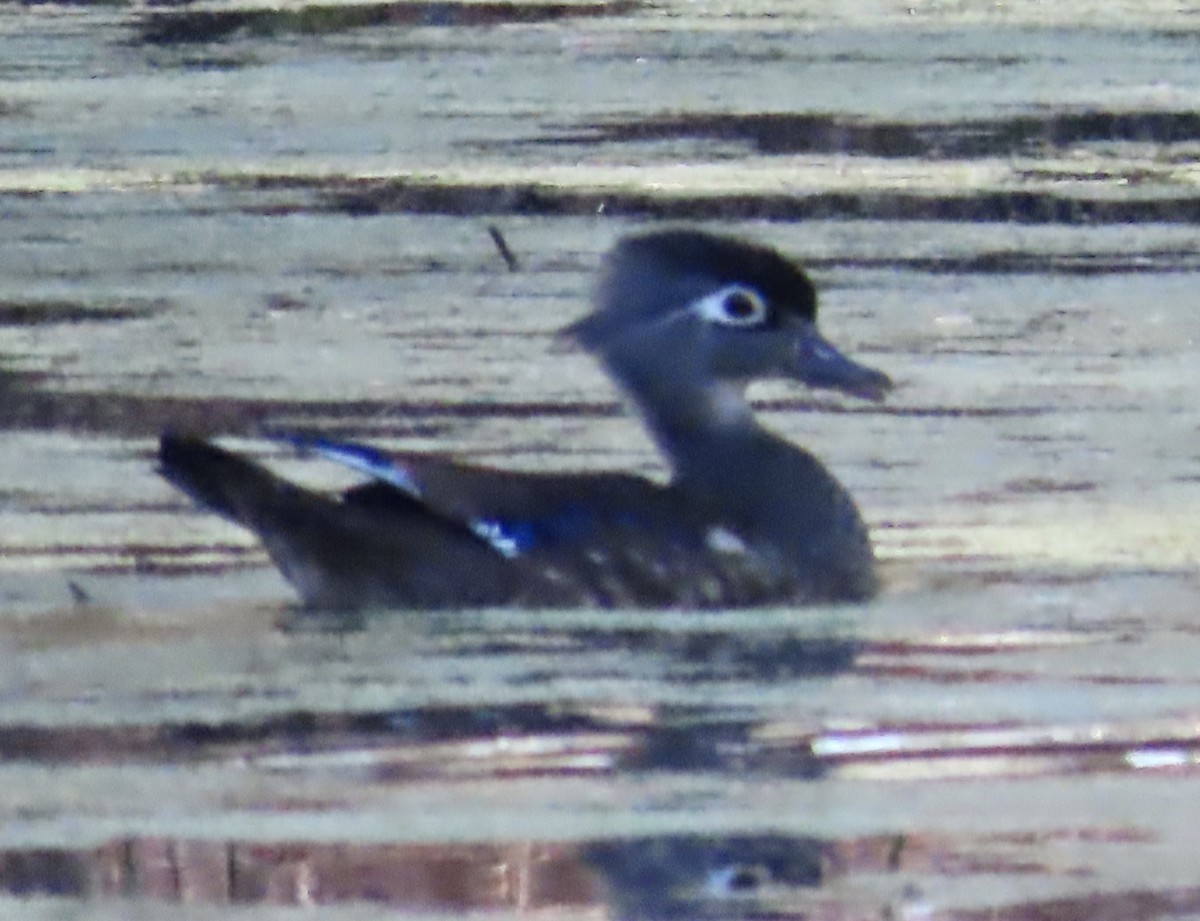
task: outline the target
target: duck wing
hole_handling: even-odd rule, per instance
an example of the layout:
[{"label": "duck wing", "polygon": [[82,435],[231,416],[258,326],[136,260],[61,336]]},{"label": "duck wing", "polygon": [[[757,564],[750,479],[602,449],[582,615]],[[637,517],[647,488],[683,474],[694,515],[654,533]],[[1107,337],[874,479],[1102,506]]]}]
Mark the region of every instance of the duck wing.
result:
[{"label": "duck wing", "polygon": [[702,607],[757,604],[789,597],[792,587],[774,554],[753,548],[750,540],[675,489],[629,473],[528,473],[471,465],[431,455],[390,454],[361,444],[317,440],[305,441],[301,447],[359,470],[373,479],[344,493],[343,502],[382,513],[391,505],[416,501],[446,520],[457,522],[493,547],[497,553],[576,597],[576,603],[613,607]]},{"label": "duck wing", "polygon": [[200,503],[257,534],[277,567],[309,606],[323,608],[397,607],[439,609],[507,605],[526,607],[707,607],[764,603],[786,597],[791,586],[735,533],[717,523],[673,489],[633,475],[521,473],[468,465],[430,456],[388,455],[366,446],[309,440],[302,447],[365,472],[372,479],[335,497],[304,488],[277,475],[262,465],[198,438],[169,434],[160,440],[160,473]]}]

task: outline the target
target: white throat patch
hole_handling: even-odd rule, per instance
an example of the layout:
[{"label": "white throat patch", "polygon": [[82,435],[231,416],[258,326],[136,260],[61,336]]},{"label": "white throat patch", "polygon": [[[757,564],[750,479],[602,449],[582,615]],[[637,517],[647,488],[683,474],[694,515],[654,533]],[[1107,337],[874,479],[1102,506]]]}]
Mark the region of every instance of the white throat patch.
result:
[{"label": "white throat patch", "polygon": [[744,385],[721,381],[713,384],[705,388],[705,393],[712,418],[722,427],[737,427],[753,420],[753,413],[744,395]]}]

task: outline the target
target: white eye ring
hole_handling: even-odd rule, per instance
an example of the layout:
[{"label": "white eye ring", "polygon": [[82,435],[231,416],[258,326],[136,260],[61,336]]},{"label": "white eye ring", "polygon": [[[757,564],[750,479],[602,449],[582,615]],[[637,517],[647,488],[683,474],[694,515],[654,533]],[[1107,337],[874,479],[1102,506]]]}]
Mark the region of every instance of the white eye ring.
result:
[{"label": "white eye ring", "polygon": [[694,302],[693,309],[697,315],[710,322],[737,328],[750,328],[763,325],[768,320],[769,310],[765,301],[760,293],[752,288],[740,285],[728,285]]}]

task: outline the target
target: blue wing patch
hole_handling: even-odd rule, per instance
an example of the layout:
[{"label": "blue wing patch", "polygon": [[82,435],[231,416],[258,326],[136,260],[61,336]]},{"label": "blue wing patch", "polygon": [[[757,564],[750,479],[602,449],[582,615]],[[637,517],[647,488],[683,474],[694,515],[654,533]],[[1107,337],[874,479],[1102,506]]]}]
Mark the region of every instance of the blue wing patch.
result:
[{"label": "blue wing patch", "polygon": [[528,522],[508,522],[495,519],[476,519],[468,523],[472,532],[492,546],[496,551],[506,558],[513,559],[525,553],[538,543],[538,536],[534,527]]},{"label": "blue wing patch", "polygon": [[[568,501],[548,513],[528,518],[485,515],[465,522],[470,530],[505,558],[514,559],[536,548],[547,549],[573,544],[584,545],[599,531],[615,526],[621,530],[636,529],[640,515],[627,509],[604,510],[579,501]],[[304,453],[311,453],[345,466],[398,489],[413,499],[420,500],[423,496],[421,486],[408,469],[386,453],[366,445],[350,442],[338,442],[317,436],[281,435],[276,438]]]},{"label": "blue wing patch", "polygon": [[420,498],[421,490],[419,485],[405,468],[397,465],[389,455],[376,449],[361,444],[336,442],[318,437],[279,435],[279,439],[292,445],[302,452],[313,453],[394,486],[413,498]]},{"label": "blue wing patch", "polygon": [[468,522],[471,530],[506,558],[516,558],[535,548],[549,548],[559,545],[585,542],[601,522],[593,510],[578,504],[569,504],[546,516],[533,519],[507,519],[499,517],[478,518]]}]

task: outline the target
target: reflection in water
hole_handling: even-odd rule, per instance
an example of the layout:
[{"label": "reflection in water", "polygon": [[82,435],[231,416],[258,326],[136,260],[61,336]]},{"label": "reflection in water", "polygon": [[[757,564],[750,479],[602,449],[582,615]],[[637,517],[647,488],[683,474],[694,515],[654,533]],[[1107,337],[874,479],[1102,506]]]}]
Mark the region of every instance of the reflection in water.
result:
[{"label": "reflection in water", "polygon": [[571,847],[528,844],[394,845],[237,842],[148,838],[117,840],[93,849],[9,851],[0,855],[0,887],[19,895],[45,894],[84,897],[121,896],[192,902],[312,905],[362,901],[383,903],[400,908],[436,908],[444,910],[584,904],[595,900],[596,884]]},{"label": "reflection in water", "polygon": [[738,918],[755,909],[755,902],[765,889],[820,885],[824,847],[818,839],[765,835],[718,837],[692,836],[662,836],[649,839],[599,842],[584,848],[585,859],[603,874],[610,903],[617,917],[625,919],[664,919],[723,916],[734,909]]},{"label": "reflection in water", "polygon": [[538,843],[431,845],[280,844],[139,838],[119,840],[90,850],[33,849],[0,853],[0,887],[11,894],[88,897],[119,896],[208,903],[326,904],[369,901],[404,909],[472,910],[506,908],[529,910],[553,906],[598,907],[606,902],[613,917],[633,919],[715,917],[734,905],[741,916],[767,890],[776,901],[789,887],[812,887],[821,883],[824,845],[816,839],[767,836],[703,837],[686,835],[576,843]]},{"label": "reflection in water", "polygon": [[[655,657],[664,662],[666,680],[677,682],[738,681],[770,681],[832,676],[851,669],[864,645],[858,638],[783,630],[738,631],[736,623],[724,629],[665,630],[657,627],[573,627],[564,625],[552,614],[547,614],[543,625],[534,630],[512,631],[502,636],[487,633],[474,638],[466,632],[454,631],[452,653],[461,657],[507,655],[544,652],[548,647],[564,658],[616,651],[644,658]],[[391,614],[375,615],[353,612],[311,610],[297,607],[289,609],[279,619],[280,628],[289,633],[354,633],[398,615]]]},{"label": "reflection in water", "polygon": [[[1063,833],[1041,836],[1023,834],[873,836],[840,840],[770,834],[714,836],[674,835],[572,842],[503,842],[417,845],[295,842],[215,841],[148,837],[120,839],[89,849],[35,848],[0,852],[0,891],[19,896],[45,895],[91,899],[116,897],[190,903],[289,905],[305,906],[374,903],[398,912],[567,911],[571,917],[604,917],[626,921],[687,919],[927,918],[1091,921],[1099,915],[1114,921],[1183,916],[1200,911],[1200,886],[1147,888],[1118,893],[1009,898],[1007,907],[939,912],[910,880],[915,873],[1003,886],[1010,895],[1037,891],[1036,881],[1087,877],[1086,867],[1062,864],[1062,846],[1088,842],[1089,836]],[[847,905],[847,883],[862,892]],[[1112,834],[1113,846],[1132,840],[1126,835]]]},{"label": "reflection in water", "polygon": [[746,635],[731,631],[693,631],[674,633],[651,629],[579,631],[572,634],[584,647],[598,651],[616,649],[644,654],[659,654],[673,663],[666,676],[668,680],[689,682],[728,681],[764,681],[829,676],[851,669],[861,645],[858,641],[840,637],[808,636],[779,632],[762,632]]}]

